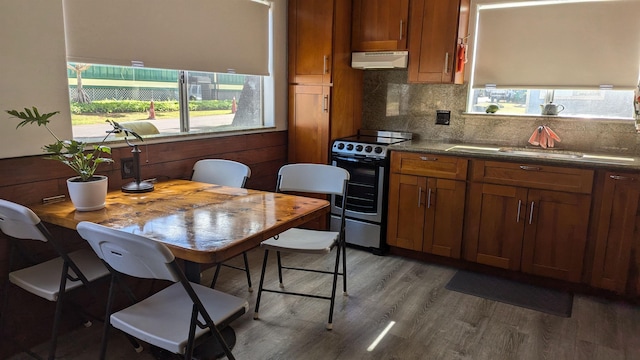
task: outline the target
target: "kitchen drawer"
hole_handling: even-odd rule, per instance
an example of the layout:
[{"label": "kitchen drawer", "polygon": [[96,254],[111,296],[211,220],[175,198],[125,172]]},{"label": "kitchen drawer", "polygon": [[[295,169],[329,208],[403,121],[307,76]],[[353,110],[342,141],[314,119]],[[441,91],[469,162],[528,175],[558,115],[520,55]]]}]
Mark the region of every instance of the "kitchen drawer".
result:
[{"label": "kitchen drawer", "polygon": [[527,164],[477,160],[473,160],[472,165],[472,169],[471,180],[479,182],[518,186],[532,188],[590,194],[592,190],[594,171],[585,169],[569,168],[536,164]]},{"label": "kitchen drawer", "polygon": [[396,173],[449,179],[466,180],[467,172],[468,160],[456,157],[417,153],[399,152],[393,151],[391,158],[391,172]]}]

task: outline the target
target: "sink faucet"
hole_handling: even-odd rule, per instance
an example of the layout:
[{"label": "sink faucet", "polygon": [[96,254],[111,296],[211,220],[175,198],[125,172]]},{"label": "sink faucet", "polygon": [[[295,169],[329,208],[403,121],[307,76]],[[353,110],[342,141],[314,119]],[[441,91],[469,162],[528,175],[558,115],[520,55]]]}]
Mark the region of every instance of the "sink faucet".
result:
[{"label": "sink faucet", "polygon": [[545,149],[548,148],[552,148],[555,146],[555,142],[561,142],[561,141],[557,134],[546,125],[541,125],[536,128],[531,136],[528,141],[532,145],[536,146],[540,146]]}]

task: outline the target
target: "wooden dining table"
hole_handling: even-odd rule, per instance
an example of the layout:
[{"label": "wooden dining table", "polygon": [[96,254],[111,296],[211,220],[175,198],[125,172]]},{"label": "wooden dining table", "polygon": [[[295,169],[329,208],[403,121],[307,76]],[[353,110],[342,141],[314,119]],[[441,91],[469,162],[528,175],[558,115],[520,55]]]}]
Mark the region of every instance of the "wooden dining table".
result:
[{"label": "wooden dining table", "polygon": [[236,188],[184,180],[172,180],[156,183],[154,191],[142,193],[127,193],[117,190],[108,192],[104,209],[92,211],[77,211],[69,200],[30,206],[42,221],[74,230],[79,222],[88,221],[150,238],[167,245],[176,257],[185,260],[185,275],[192,281],[200,281],[200,265],[220,263],[255,247],[262,241],[293,227],[299,226],[330,211],[329,202],[325,200],[293,195],[240,188]]}]

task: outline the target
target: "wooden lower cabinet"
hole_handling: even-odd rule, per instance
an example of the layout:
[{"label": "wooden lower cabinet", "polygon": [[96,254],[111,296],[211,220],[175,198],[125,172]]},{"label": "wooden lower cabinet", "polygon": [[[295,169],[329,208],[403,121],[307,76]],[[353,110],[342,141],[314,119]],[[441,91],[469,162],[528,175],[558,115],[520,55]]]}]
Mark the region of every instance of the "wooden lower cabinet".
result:
[{"label": "wooden lower cabinet", "polygon": [[471,183],[467,208],[467,230],[465,234],[465,259],[475,262],[511,270],[520,270],[526,273],[575,282],[580,281],[586,242],[591,199],[591,195],[490,184]]},{"label": "wooden lower cabinet", "polygon": [[603,195],[597,227],[593,268],[591,280],[591,285],[596,287],[615,291],[619,293],[640,294],[640,278],[639,274],[640,260],[640,174],[624,174],[608,172],[605,174]]},{"label": "wooden lower cabinet", "polygon": [[388,244],[392,246],[460,259],[466,185],[464,181],[402,174],[390,174],[389,209],[387,240]]}]

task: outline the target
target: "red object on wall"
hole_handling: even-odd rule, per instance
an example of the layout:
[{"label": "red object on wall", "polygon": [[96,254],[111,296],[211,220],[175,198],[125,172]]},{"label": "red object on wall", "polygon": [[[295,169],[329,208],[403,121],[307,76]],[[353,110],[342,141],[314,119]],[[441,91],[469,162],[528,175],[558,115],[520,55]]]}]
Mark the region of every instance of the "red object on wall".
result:
[{"label": "red object on wall", "polygon": [[148,119],[153,120],[155,120],[155,112],[153,99],[150,104],[149,115]]},{"label": "red object on wall", "polygon": [[466,55],[466,45],[462,44],[461,43],[458,47],[457,67],[456,72],[463,72],[464,70]]},{"label": "red object on wall", "polygon": [[237,110],[237,106],[235,97],[233,97],[232,104],[232,109],[231,109],[233,114],[235,114]]}]

